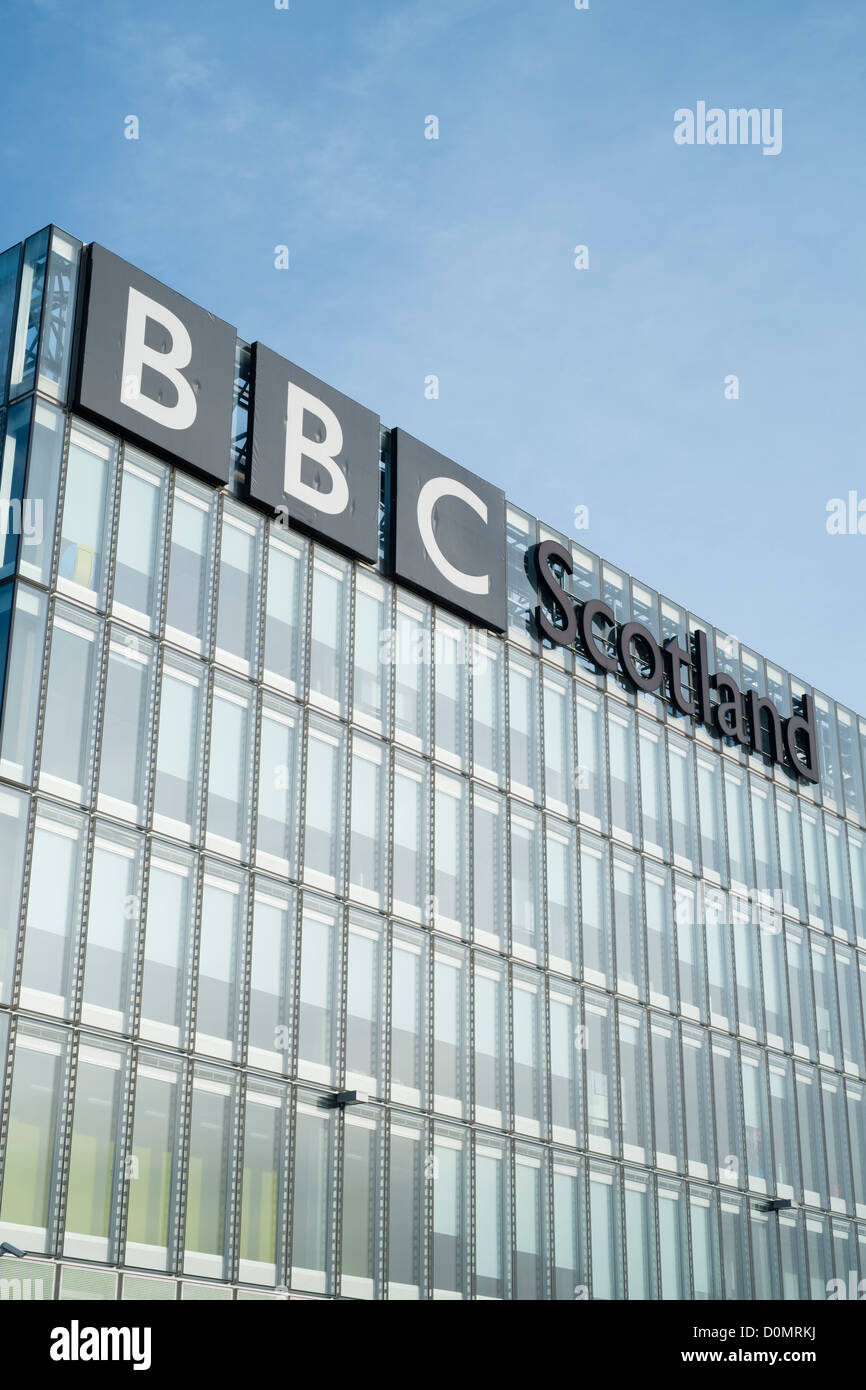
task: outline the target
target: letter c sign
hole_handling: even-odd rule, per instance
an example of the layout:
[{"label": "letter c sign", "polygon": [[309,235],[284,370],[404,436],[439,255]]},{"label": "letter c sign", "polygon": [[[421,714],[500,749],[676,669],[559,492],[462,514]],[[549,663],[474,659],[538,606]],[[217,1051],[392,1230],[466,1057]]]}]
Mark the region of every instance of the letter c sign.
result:
[{"label": "letter c sign", "polygon": [[447,606],[456,608],[474,621],[503,632],[506,626],[505,553],[505,496],[501,491],[399,429],[392,432],[392,463],[396,489],[393,564],[395,577],[427,593]]}]

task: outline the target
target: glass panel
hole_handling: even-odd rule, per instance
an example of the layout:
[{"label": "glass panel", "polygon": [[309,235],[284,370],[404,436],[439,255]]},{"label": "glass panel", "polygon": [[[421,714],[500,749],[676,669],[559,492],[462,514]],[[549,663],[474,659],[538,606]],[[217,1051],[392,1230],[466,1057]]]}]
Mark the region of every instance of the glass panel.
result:
[{"label": "glass panel", "polygon": [[623,1155],[626,1159],[641,1163],[650,1163],[651,1135],[649,1070],[647,1048],[647,1014],[642,1010],[632,1010],[620,1005],[618,1011],[619,1068],[620,1080],[620,1109]]},{"label": "glass panel", "polygon": [[250,1078],[246,1091],[244,1117],[242,1186],[241,1192],[239,1278],[254,1284],[276,1286],[284,1258],[286,1212],[285,1173],[286,1128],[288,1121],[287,1093],[284,1089]]},{"label": "glass panel", "polygon": [[606,785],[602,699],[575,682],[577,742],[577,781],[580,821],[598,830],[606,829]]},{"label": "glass panel", "polygon": [[190,950],[196,898],[196,861],[193,856],[153,841],[150,864],[143,966],[140,1032],[143,1037],[172,1046],[184,1046],[186,1037],[186,1002],[188,975],[188,954]]},{"label": "glass panel", "polygon": [[107,678],[99,770],[98,797],[99,809],[139,824],[143,822],[147,804],[156,660],[155,644],[114,627],[109,637]]},{"label": "glass panel", "polygon": [[0,775],[13,780],[30,783],[32,777],[38,710],[44,660],[48,597],[20,583],[15,589],[15,601],[12,619],[12,630],[3,703],[2,742],[0,746]]},{"label": "glass panel", "polygon": [[602,996],[584,991],[584,1030],[582,1035],[584,1046],[588,1147],[597,1152],[612,1155],[618,1151],[614,1103],[617,1089],[612,1003]]},{"label": "glass panel", "polygon": [[127,448],[121,476],[120,513],[114,579],[113,612],[150,632],[158,628],[168,480],[168,469]]},{"label": "glass panel", "polygon": [[403,1114],[392,1117],[390,1130],[388,1203],[388,1299],[415,1300],[421,1298],[425,1281],[425,1149],[423,1123]]},{"label": "glass panel", "polygon": [[298,1071],[303,1077],[328,1085],[334,1082],[337,1057],[337,1033],[339,1021],[339,977],[340,963],[339,928],[336,916],[323,902],[317,900],[315,907],[308,898],[303,909],[301,936],[298,1047]]},{"label": "glass panel", "polygon": [[299,811],[300,795],[299,750],[300,712],[295,706],[265,694],[262,705],[258,762],[258,797],[256,843],[256,863],[284,876],[297,876],[297,842],[300,817]]},{"label": "glass panel", "polygon": [[424,935],[405,928],[394,928],[392,947],[392,962],[390,1042],[391,1096],[394,1102],[420,1106],[424,1103],[426,1064],[427,1009],[429,989],[427,956],[428,940]]},{"label": "glass panel", "polygon": [[74,1258],[107,1261],[114,1257],[114,1211],[116,1200],[115,1186],[120,1176],[117,1150],[119,1120],[124,1089],[127,1050],[95,1039],[79,1046],[77,1062],[63,1253]]},{"label": "glass panel", "polygon": [[645,998],[646,991],[645,982],[643,924],[638,857],[619,850],[613,850],[613,895],[615,930],[617,992],[633,998]]},{"label": "glass panel", "polygon": [[0,1216],[5,1240],[34,1253],[47,1253],[54,1249],[55,1190],[59,1177],[60,1152],[62,1145],[62,1103],[67,1077],[67,1035],[65,1031],[39,1026],[21,1019],[17,1032],[12,1065],[11,1095]]},{"label": "glass panel", "polygon": [[70,1011],[74,955],[82,908],[87,831],[84,817],[42,804],[37,810],[27,911],[20,1001],[22,1006],[43,1013],[68,1016]]},{"label": "glass panel", "polygon": [[628,712],[617,712],[609,702],[607,723],[608,733],[608,759],[609,765],[611,830],[614,835],[631,843],[636,843],[637,819],[637,775],[633,716]]},{"label": "glass panel", "polygon": [[436,929],[461,937],[467,934],[468,914],[467,825],[467,785],[463,778],[451,777],[436,768],[434,808],[434,917]]},{"label": "glass panel", "polygon": [[198,803],[202,735],[200,723],[205,677],[205,668],[175,659],[163,671],[160,707],[160,723],[157,756],[154,824],[181,838],[189,839],[197,835]]},{"label": "glass panel", "polygon": [[469,1103],[468,1035],[469,1031],[468,967],[465,950],[442,947],[434,952],[433,1021],[433,1066],[434,1108],[442,1113],[461,1118],[467,1114]]},{"label": "glass panel", "polygon": [[204,872],[195,1021],[195,1050],[228,1060],[238,1060],[240,1044],[238,1021],[239,954],[246,924],[246,877],[209,862]]},{"label": "glass panel", "polygon": [[506,880],[507,868],[505,842],[506,834],[506,816],[504,799],[473,786],[472,794],[473,816],[473,912],[474,940],[501,950],[506,948]]},{"label": "glass panel", "polygon": [[287,1074],[292,1068],[292,1042],[295,936],[295,896],[293,891],[260,877],[257,881],[254,898],[250,972],[249,1028],[248,1064]]},{"label": "glass panel", "polygon": [[385,902],[388,800],[385,794],[388,772],[381,745],[353,734],[352,743],[350,843],[349,848],[349,893],[353,898],[370,906],[379,907]]},{"label": "glass panel", "polygon": [[469,1180],[466,1145],[463,1136],[437,1127],[434,1142],[433,1173],[433,1297],[464,1298],[468,1292],[469,1252],[470,1244]]},{"label": "glass panel", "polygon": [[338,882],[341,867],[343,832],[343,770],[345,759],[345,733],[339,725],[312,720],[308,729],[306,803],[304,822],[304,877],[309,882],[332,891],[339,891]]},{"label": "glass panel", "polygon": [[52,227],[51,242],[46,279],[39,365],[39,390],[57,400],[65,400],[70,360],[75,307],[76,285],[81,244]]},{"label": "glass panel", "polygon": [[321,1293],[330,1292],[332,1271],[331,1236],[333,1168],[334,1114],[317,1108],[316,1098],[298,1099],[295,1121],[295,1144],[293,1174],[292,1252],[291,1284],[295,1289]]},{"label": "glass panel", "polygon": [[360,1107],[345,1115],[342,1176],[343,1188],[341,1258],[341,1295],[349,1297],[373,1299],[380,1291],[378,1285],[380,1235],[379,1230],[380,1199],[379,1192],[381,1162],[380,1147],[380,1118],[377,1112]]},{"label": "glass panel", "polygon": [[580,887],[583,977],[595,984],[606,986],[612,982],[612,936],[610,928],[610,891],[607,844],[582,833],[580,844]]},{"label": "glass panel", "polygon": [[[4,885],[0,898],[0,1003],[10,1003],[14,978],[23,868],[28,826],[29,800],[25,795],[6,787],[0,787],[0,881]],[[0,1048],[0,1065],[4,1054]]]},{"label": "glass panel", "polygon": [[253,711],[250,687],[217,675],[214,682],[210,727],[210,747],[206,826],[206,847],[233,857],[247,857],[249,851],[253,741]]},{"label": "glass panel", "polygon": [[283,534],[273,525],[268,539],[267,582],[265,606],[264,665],[264,683],[294,695],[303,693],[305,652],[304,629],[306,614],[306,582],[308,550],[305,542]]},{"label": "glass panel", "polygon": [[220,1279],[228,1276],[228,1228],[235,1141],[236,1077],[229,1072],[196,1065],[194,1071],[191,1119],[183,1273]]},{"label": "glass panel", "polygon": [[258,574],[261,544],[261,527],[258,519],[252,525],[243,513],[225,505],[222,521],[217,595],[216,660],[244,674],[252,670],[256,655],[258,600],[260,585]]},{"label": "glass panel", "polygon": [[403,597],[396,597],[393,639],[393,661],[395,669],[395,706],[394,711],[395,739],[419,752],[429,752],[431,653],[430,616],[426,606],[411,604]]},{"label": "glass panel", "polygon": [[617,1300],[623,1298],[623,1281],[622,1277],[620,1193],[615,1170],[590,1163],[589,1174],[590,1243],[592,1255],[592,1296],[594,1300]]},{"label": "glass panel", "polygon": [[310,645],[310,697],[313,702],[335,714],[344,715],[346,710],[347,663],[351,566],[341,560],[316,554],[313,568],[313,591]]},{"label": "glass panel", "polygon": [[18,301],[18,310],[11,364],[9,394],[11,398],[31,391],[34,385],[47,260],[48,256],[50,227],[46,227],[28,238],[24,246],[24,255]]},{"label": "glass panel", "polygon": [[[715,1102],[717,1159],[721,1183],[734,1187],[746,1187],[746,1169],[744,1161],[744,1145],[740,1113],[741,1095],[736,1044],[713,1034],[712,1041],[712,1063]],[[743,1085],[745,1089],[747,1079],[754,1082],[751,1069],[743,1062]],[[756,1106],[756,1085],[754,1083],[745,1102]]]},{"label": "glass panel", "polygon": [[547,1298],[547,1233],[546,1229],[548,1194],[544,1161],[539,1150],[516,1149],[514,1167],[515,1243],[514,1260],[513,1295],[515,1299],[538,1301]]},{"label": "glass panel", "polygon": [[173,1246],[176,1238],[174,1201],[178,1170],[178,1134],[183,1063],[166,1055],[142,1051],[139,1055],[135,1083],[135,1110],[131,1157],[128,1166],[129,1189],[125,1260],[128,1265],[159,1270],[173,1269]]},{"label": "glass panel", "polygon": [[504,702],[504,656],[501,648],[484,634],[475,632],[472,637],[472,683],[473,761],[475,775],[499,786],[503,785],[505,757]]},{"label": "glass panel", "polygon": [[82,804],[89,802],[97,702],[95,692],[99,666],[101,637],[99,621],[77,610],[59,602],[55,608],[51,634],[48,684],[41,749],[40,786]]},{"label": "glass panel", "polygon": [[431,911],[427,896],[429,854],[427,848],[429,808],[429,773],[424,763],[398,755],[394,767],[393,853],[392,882],[393,910],[396,914],[419,922],[428,920]]},{"label": "glass panel", "polygon": [[572,705],[568,681],[545,671],[543,684],[545,804],[562,815],[573,819],[575,812],[574,745],[572,725]]},{"label": "glass panel", "polygon": [[22,546],[18,567],[22,576],[47,585],[50,581],[55,536],[57,501],[65,428],[65,416],[61,411],[38,400],[35,406],[25,496],[22,507]]},{"label": "glass panel", "polygon": [[214,502],[215,494],[185,479],[176,478],[172,510],[166,607],[166,638],[198,654],[206,652],[212,581],[210,576]]},{"label": "glass panel", "polygon": [[378,1096],[384,1093],[384,1055],[385,1033],[384,1007],[386,983],[384,933],[381,918],[353,913],[349,917],[346,989],[346,1022],[345,1031],[346,1053],[346,1087]]},{"label": "glass panel", "polygon": [[511,918],[512,950],[515,955],[534,961],[542,957],[543,948],[542,877],[541,853],[543,848],[540,814],[512,803],[510,820],[511,838]]},{"label": "glass panel", "polygon": [[539,1138],[545,1130],[545,1036],[544,1000],[536,976],[515,972],[512,983],[513,1056],[513,1091],[514,1129]]},{"label": "glass panel", "polygon": [[510,788],[514,793],[536,803],[539,798],[539,761],[538,664],[519,659],[509,652],[509,718]]},{"label": "glass panel", "polygon": [[[548,962],[551,968],[576,976],[579,971],[579,926],[577,872],[576,834],[573,826],[546,817],[546,891]],[[489,876],[491,860],[485,859],[486,872]],[[479,852],[476,842],[475,850],[477,858]]]},{"label": "glass panel", "polygon": [[77,423],[71,430],[65,480],[58,576],[58,587],[85,602],[102,606],[104,602],[113,485],[116,463],[117,444],[101,433]]},{"label": "glass panel", "polygon": [[461,624],[446,620],[437,613],[435,618],[433,679],[435,688],[434,721],[436,757],[454,767],[462,768],[466,765],[468,724],[468,680],[467,667],[470,650],[468,629]]},{"label": "glass panel", "polygon": [[143,845],[141,839],[100,824],[96,827],[90,873],[90,889],[85,948],[81,1018],[84,1023],[122,1033],[129,1033],[135,970],[137,933],[141,904],[141,864]]},{"label": "glass panel", "polygon": [[[651,1014],[651,1044],[656,1167],[674,1171],[683,1171],[682,1098],[679,1057],[679,1047],[676,1024]],[[700,1116],[694,1120],[700,1130]]]},{"label": "glass panel", "polygon": [[385,645],[389,630],[388,591],[384,585],[359,569],[355,576],[354,651],[353,688],[353,720],[381,734],[386,726],[389,674]]},{"label": "glass panel", "polygon": [[664,736],[662,730],[639,720],[639,754],[642,836],[644,851],[662,858],[669,858],[669,840],[667,810],[667,777],[664,762]]},{"label": "glass panel", "polygon": [[[476,1299],[504,1299],[506,1292],[506,1268],[508,1236],[506,1203],[507,1177],[504,1146],[489,1141],[486,1135],[483,1143],[477,1142],[475,1149],[475,1294]],[[564,1251],[563,1262],[568,1258]]]}]

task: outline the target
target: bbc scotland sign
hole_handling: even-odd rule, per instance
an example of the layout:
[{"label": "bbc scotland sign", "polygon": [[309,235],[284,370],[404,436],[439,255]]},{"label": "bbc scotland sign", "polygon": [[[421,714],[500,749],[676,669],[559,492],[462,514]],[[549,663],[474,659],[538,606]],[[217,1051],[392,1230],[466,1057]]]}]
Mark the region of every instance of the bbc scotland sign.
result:
[{"label": "bbc scotland sign", "polygon": [[[175,465],[221,486],[228,484],[237,330],[96,244],[88,250],[77,346],[74,403],[81,412],[170,459]],[[375,565],[379,555],[379,416],[258,342],[253,344],[247,500],[344,552]],[[732,676],[709,671],[706,632],[695,632],[693,653],[671,638],[661,646],[650,631],[638,623],[618,624],[612,611],[598,598],[575,604],[563,584],[572,567],[569,551],[550,540],[537,547],[531,557],[539,599],[534,621],[541,636],[556,646],[578,648],[601,672],[614,673],[636,689],[656,694],[729,741],[762,753],[812,783],[819,779],[814,709],[808,697],[785,719],[771,699],[740,691]],[[394,578],[486,627],[503,633],[507,625],[504,492],[399,429],[392,430],[390,530],[385,563]]]}]

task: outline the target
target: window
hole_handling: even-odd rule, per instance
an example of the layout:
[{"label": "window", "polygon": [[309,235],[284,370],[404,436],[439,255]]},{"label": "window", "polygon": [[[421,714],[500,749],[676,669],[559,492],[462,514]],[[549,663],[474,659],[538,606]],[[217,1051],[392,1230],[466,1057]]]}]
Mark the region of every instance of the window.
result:
[{"label": "window", "polygon": [[383,925],[381,918],[353,912],[349,915],[346,990],[346,1014],[345,1037],[346,1043],[345,1082],[347,1087],[377,1096],[384,1093],[385,987],[385,951]]},{"label": "window", "polygon": [[626,1160],[649,1164],[651,1151],[651,1126],[649,1100],[649,1066],[648,1062],[646,1012],[618,1005],[619,1068],[620,1080],[620,1107],[623,1155]]},{"label": "window", "polygon": [[590,1245],[592,1256],[592,1299],[615,1300],[623,1298],[620,1240],[621,1223],[618,1180],[615,1169],[592,1162],[589,1166],[589,1191]]},{"label": "window", "polygon": [[298,1074],[308,1080],[331,1086],[336,1078],[339,1011],[340,945],[341,930],[334,910],[324,901],[307,899],[304,906],[301,925],[298,1049]]},{"label": "window", "polygon": [[637,783],[633,716],[627,712],[618,713],[613,704],[609,703],[607,720],[610,793],[611,832],[617,838],[628,844],[635,844],[637,824]]},{"label": "window", "polygon": [[633,998],[645,998],[645,976],[642,904],[640,894],[640,877],[637,857],[615,848],[613,855],[613,892],[615,936],[617,993]]},{"label": "window", "polygon": [[291,1284],[294,1289],[325,1294],[332,1289],[331,1242],[332,1187],[334,1179],[334,1111],[322,1111],[317,1105],[318,1097],[302,1094],[298,1099],[295,1119],[294,1178],[292,1217]]},{"label": "window", "polygon": [[425,934],[396,926],[393,933],[391,967],[392,972],[390,1034],[391,1097],[393,1103],[410,1105],[419,1108],[426,1103],[425,1086],[427,1047],[427,1003],[429,995],[428,938]]},{"label": "window", "polygon": [[189,842],[198,840],[203,752],[203,711],[205,707],[206,671],[199,663],[173,656],[165,661],[162,674],[153,820],[154,829]]},{"label": "window", "polygon": [[227,1278],[229,1257],[228,1232],[234,1162],[237,1080],[232,1072],[196,1064],[194,1069],[183,1273],[220,1279]]},{"label": "window", "polygon": [[245,876],[209,861],[204,867],[195,1018],[195,1050],[225,1060],[238,1060],[240,1046],[238,997],[239,955],[246,925]]},{"label": "window", "polygon": [[58,492],[65,431],[65,418],[62,412],[38,399],[35,405],[25,495],[22,505],[22,544],[19,557],[19,572],[22,577],[47,585],[51,578],[57,515]]},{"label": "window", "polygon": [[153,643],[114,626],[111,630],[108,645],[107,677],[100,758],[99,762],[98,809],[120,818],[139,824],[143,823],[147,804],[156,661],[156,651]]},{"label": "window", "polygon": [[507,1092],[508,1022],[505,966],[494,957],[476,953],[474,960],[473,982],[474,990],[474,1052],[475,1118],[478,1123],[500,1128],[506,1127]]},{"label": "window", "polygon": [[395,610],[393,636],[393,661],[395,672],[394,738],[400,743],[418,752],[429,752],[431,649],[430,616],[428,607],[407,601],[403,596],[395,597]]},{"label": "window", "polygon": [[306,582],[308,551],[306,541],[282,533],[278,526],[272,525],[268,540],[267,581],[265,607],[264,664],[263,680],[265,684],[291,695],[302,695],[305,684],[305,653],[304,630],[306,615]]},{"label": "window", "polygon": [[[712,1054],[719,1175],[722,1184],[742,1188],[746,1186],[747,1173],[740,1116],[740,1077],[736,1044],[713,1034]],[[744,1104],[752,1107],[753,1119],[756,1100],[754,1068],[744,1060],[742,1074]],[[746,1097],[745,1087],[751,1083],[752,1088]],[[754,1143],[754,1126],[751,1137]]]},{"label": "window", "polygon": [[394,760],[393,856],[392,909],[396,915],[418,923],[429,920],[428,889],[428,874],[429,772],[423,762],[398,754]]},{"label": "window", "polygon": [[186,1039],[186,996],[196,899],[196,859],[188,853],[154,841],[151,847],[145,932],[140,1029],[141,1037],[175,1047],[184,1047]]},{"label": "window", "polygon": [[437,769],[435,774],[434,865],[434,919],[437,929],[459,937],[465,937],[468,919],[467,812],[467,786],[464,780],[453,777]]},{"label": "window", "polygon": [[67,1033],[63,1030],[40,1026],[22,1019],[17,1031],[12,1068],[11,1096],[0,1217],[5,1239],[32,1252],[50,1252],[54,1247],[54,1191],[57,1173],[56,1165],[62,1143],[62,1105],[67,1079]]},{"label": "window", "polygon": [[169,545],[169,559],[165,639],[198,655],[206,654],[209,638],[209,617],[211,586],[210,571],[213,560],[211,551],[215,494],[176,474],[175,481]]},{"label": "window", "polygon": [[511,927],[512,951],[514,955],[533,962],[543,957],[543,904],[541,855],[543,846],[540,813],[511,802]]},{"label": "window", "polygon": [[65,1218],[64,1256],[105,1261],[116,1258],[112,1213],[116,1210],[116,1185],[122,1177],[117,1157],[120,1149],[119,1121],[128,1061],[127,1049],[93,1039],[80,1044],[77,1058],[75,1092]]},{"label": "window", "polygon": [[81,1022],[121,1033],[129,1033],[141,896],[141,863],[143,846],[141,838],[97,822],[92,855],[90,891],[85,946]]},{"label": "window", "polygon": [[301,724],[301,714],[299,708],[266,693],[262,702],[258,764],[258,796],[256,838],[256,865],[282,876],[297,877],[297,864],[300,794],[299,736]]},{"label": "window", "polygon": [[539,760],[538,664],[516,656],[509,652],[509,714],[510,788],[513,793],[531,802],[539,801]]},{"label": "window", "polygon": [[168,474],[166,468],[126,448],[121,476],[119,524],[114,579],[113,612],[116,617],[151,632],[158,628]]},{"label": "window", "polygon": [[384,660],[386,635],[389,631],[388,592],[385,585],[364,571],[358,569],[355,576],[354,650],[353,687],[353,721],[381,735],[386,729],[389,676],[389,664]]},{"label": "window", "polygon": [[95,693],[100,657],[100,628],[98,620],[59,602],[55,608],[50,645],[48,684],[42,741],[39,783],[41,788],[73,801],[86,804],[90,799],[96,702]]},{"label": "window", "polygon": [[514,1130],[540,1138],[545,1125],[545,1088],[546,1066],[544,1002],[537,976],[515,970],[512,983],[513,1055],[512,1059]]},{"label": "window", "polygon": [[388,1297],[392,1300],[416,1300],[421,1298],[425,1279],[425,1156],[424,1123],[404,1114],[392,1118],[389,1136],[388,1245]]},{"label": "window", "polygon": [[548,963],[550,967],[567,975],[577,976],[579,970],[578,953],[579,915],[577,905],[577,868],[576,837],[574,827],[547,816],[546,821],[546,898],[548,941]]},{"label": "window", "polygon": [[233,858],[247,858],[249,850],[250,826],[250,789],[252,781],[253,723],[254,709],[249,686],[218,674],[214,681],[210,725],[210,747],[206,826],[206,843],[208,848]]},{"label": "window", "polygon": [[673,861],[680,868],[691,869],[696,865],[696,839],[693,752],[691,743],[669,732],[668,737],[668,760],[670,784]]},{"label": "window", "polygon": [[574,747],[569,679],[545,671],[543,681],[545,803],[547,807],[568,818],[574,818],[575,802],[574,765]]},{"label": "window", "polygon": [[485,1136],[483,1142],[476,1142],[474,1155],[475,1165],[475,1297],[479,1299],[503,1299],[506,1295],[506,1253],[508,1246],[507,1189],[507,1170],[504,1146]]},{"label": "window", "polygon": [[[0,879],[4,886],[0,901],[0,1003],[10,1003],[14,976],[25,849],[26,845],[29,807],[28,797],[7,787],[0,787]],[[0,1048],[0,1060],[4,1054]]]},{"label": "window", "polygon": [[381,1166],[381,1113],[365,1107],[358,1107],[345,1114],[343,1134],[343,1164],[342,1177],[343,1191],[341,1245],[341,1294],[350,1297],[371,1299],[380,1294],[378,1277],[381,1239],[379,1228]]},{"label": "window", "polygon": [[602,996],[585,991],[583,1037],[586,1074],[585,1088],[589,1150],[613,1156],[618,1152],[614,1103],[616,1092],[615,1042],[613,1034],[612,1003]]},{"label": "window", "polygon": [[506,815],[504,799],[491,792],[473,786],[472,794],[473,822],[473,939],[478,943],[500,950],[506,949],[506,859],[505,855]]},{"label": "window", "polygon": [[134,1118],[129,1188],[125,1264],[158,1271],[173,1268],[176,1234],[175,1199],[178,1174],[179,1126],[183,1063],[164,1054],[140,1051],[136,1070]]},{"label": "window", "polygon": [[580,822],[600,831],[606,830],[606,787],[602,698],[575,682],[577,738],[577,784]]},{"label": "window", "polygon": [[642,840],[644,851],[658,858],[669,858],[669,840],[667,816],[667,778],[664,763],[664,735],[662,729],[654,726],[643,720],[638,720]]},{"label": "window", "polygon": [[514,1252],[513,1297],[522,1300],[538,1301],[547,1298],[547,1252],[546,1219],[548,1200],[545,1165],[541,1151],[527,1147],[517,1146],[514,1155],[514,1215],[515,1227]]},{"label": "window", "polygon": [[487,635],[475,632],[472,636],[472,662],[473,768],[475,776],[501,787],[504,779],[505,752],[504,723],[504,652]]},{"label": "window", "polygon": [[295,938],[295,900],[293,891],[259,876],[255,885],[250,970],[248,1065],[288,1074],[293,1066],[291,1059]]},{"label": "window", "polygon": [[344,838],[343,813],[344,800],[343,771],[345,764],[345,732],[339,724],[311,717],[307,732],[306,806],[304,820],[304,878],[306,882],[327,891],[339,893],[342,889],[342,854]]},{"label": "window", "polygon": [[441,1113],[461,1118],[467,1114],[469,1102],[468,1047],[469,1008],[466,952],[457,947],[449,948],[443,947],[435,949],[433,994],[434,1008],[434,1108]]},{"label": "window", "polygon": [[288,1114],[287,1094],[283,1088],[249,1077],[245,1098],[240,1213],[240,1245],[238,1271],[240,1280],[266,1286],[276,1286],[285,1259],[286,1191],[284,1154]]},{"label": "window", "polygon": [[654,1117],[655,1163],[658,1168],[676,1172],[683,1171],[682,1097],[677,1023],[651,1014],[650,1036]]},{"label": "window", "polygon": [[356,735],[352,739],[350,847],[349,852],[349,891],[352,898],[369,906],[378,907],[385,902],[388,804],[385,789],[387,784],[388,768],[383,745]]},{"label": "window", "polygon": [[320,554],[316,554],[313,567],[312,619],[310,641],[310,698],[313,703],[335,715],[346,715],[346,702],[347,663],[351,566],[346,562],[330,556],[327,560]]},{"label": "window", "polygon": [[32,778],[36,732],[44,655],[47,606],[47,596],[19,583],[15,589],[11,639],[6,673],[2,712],[2,739],[0,743],[0,776],[29,784]]},{"label": "window", "polygon": [[552,1182],[554,1251],[552,1297],[558,1300],[569,1301],[588,1293],[586,1269],[586,1250],[583,1189],[584,1185],[583,1166],[570,1155],[554,1152]]},{"label": "window", "polygon": [[261,545],[261,526],[259,522],[251,523],[245,514],[225,503],[222,518],[217,598],[216,641],[216,661],[243,675],[253,672],[256,658],[259,584],[258,574]]},{"label": "window", "polygon": [[82,908],[87,830],[85,817],[43,804],[37,808],[27,910],[20,1002],[23,1008],[63,1017],[70,1014],[74,958]]},{"label": "window", "polygon": [[469,630],[462,624],[446,620],[437,613],[435,622],[433,679],[435,687],[434,722],[435,736],[435,757],[452,767],[460,769],[466,767],[468,720],[468,680]]},{"label": "window", "polygon": [[65,481],[58,576],[58,589],[83,602],[101,608],[104,604],[113,484],[116,465],[116,444],[103,434],[77,423],[71,430]]},{"label": "window", "polygon": [[466,1141],[462,1133],[436,1126],[433,1155],[436,1178],[433,1188],[433,1297],[465,1298],[468,1292],[469,1255],[470,1241],[469,1180]]}]

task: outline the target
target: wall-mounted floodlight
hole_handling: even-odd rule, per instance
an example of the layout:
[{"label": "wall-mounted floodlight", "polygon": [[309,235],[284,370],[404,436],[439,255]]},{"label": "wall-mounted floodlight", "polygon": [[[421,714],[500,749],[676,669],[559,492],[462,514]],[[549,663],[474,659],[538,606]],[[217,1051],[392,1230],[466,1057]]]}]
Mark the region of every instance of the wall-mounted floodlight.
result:
[{"label": "wall-mounted floodlight", "polygon": [[792,1202],[788,1199],[779,1198],[769,1199],[766,1203],[759,1204],[757,1209],[762,1212],[772,1212],[791,1208]]},{"label": "wall-mounted floodlight", "polygon": [[0,1257],[8,1254],[20,1259],[25,1257],[26,1253],[6,1241],[0,1245]]},{"label": "wall-mounted floodlight", "polygon": [[348,1106],[367,1103],[369,1097],[367,1093],[355,1090],[348,1090],[320,1098],[319,1103],[319,1108],[344,1108]]}]

